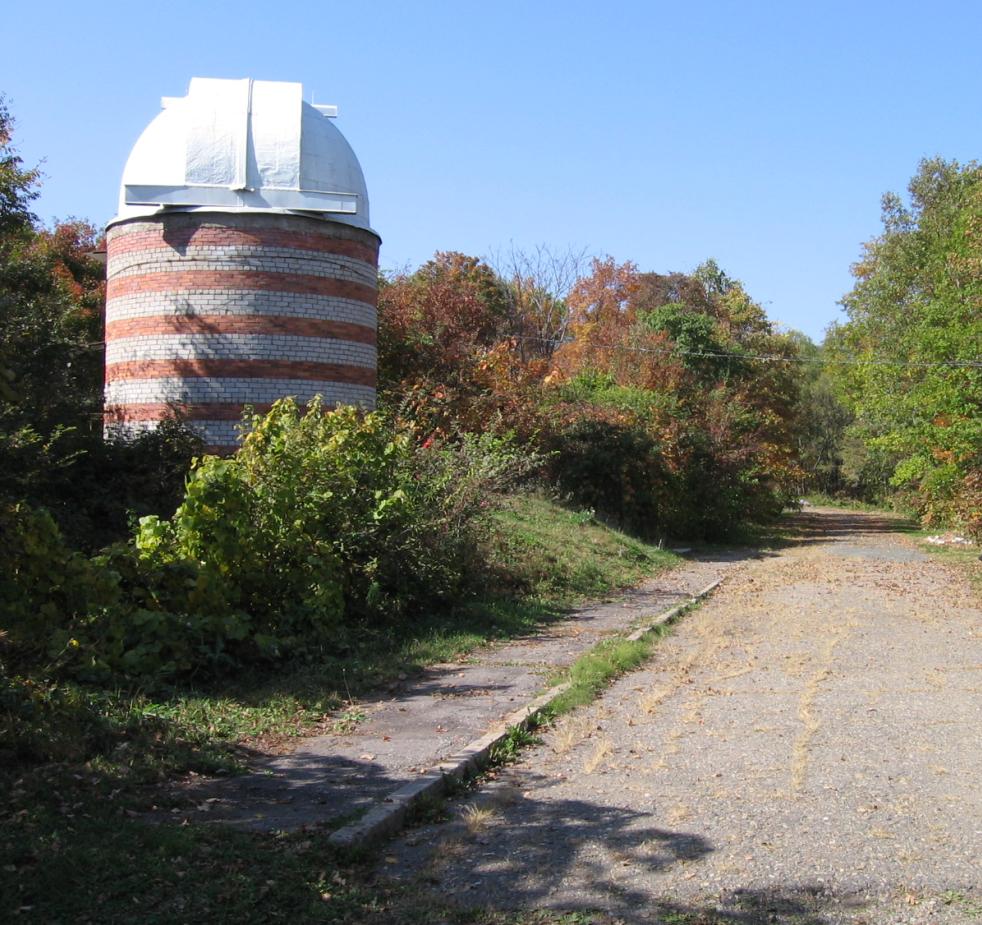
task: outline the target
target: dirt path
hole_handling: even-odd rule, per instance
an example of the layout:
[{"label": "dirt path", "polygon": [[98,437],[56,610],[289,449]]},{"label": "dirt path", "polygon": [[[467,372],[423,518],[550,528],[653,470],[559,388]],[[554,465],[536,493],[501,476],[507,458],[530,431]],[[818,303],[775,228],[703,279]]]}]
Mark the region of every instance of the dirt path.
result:
[{"label": "dirt path", "polygon": [[388,850],[382,870],[405,879],[422,878],[469,906],[604,911],[612,921],[856,923],[982,923],[982,612],[961,579],[893,530],[894,523],[871,515],[818,510],[798,516],[799,540],[777,554],[737,565],[720,592],[664,640],[650,666],[619,681],[598,702],[565,720],[496,783],[454,807],[452,822],[408,833]]}]

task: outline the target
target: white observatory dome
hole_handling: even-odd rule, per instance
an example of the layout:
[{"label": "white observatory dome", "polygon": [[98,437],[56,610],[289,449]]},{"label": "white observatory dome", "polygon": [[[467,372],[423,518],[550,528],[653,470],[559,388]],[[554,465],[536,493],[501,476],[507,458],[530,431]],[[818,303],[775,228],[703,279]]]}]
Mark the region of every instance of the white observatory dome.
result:
[{"label": "white observatory dome", "polygon": [[187,97],[162,98],[163,109],[145,129],[130,154],[124,170],[117,216],[113,222],[177,211],[301,213],[370,230],[367,189],[355,152],[330,120],[337,113],[334,106],[314,106],[303,101],[300,83],[192,78]]}]

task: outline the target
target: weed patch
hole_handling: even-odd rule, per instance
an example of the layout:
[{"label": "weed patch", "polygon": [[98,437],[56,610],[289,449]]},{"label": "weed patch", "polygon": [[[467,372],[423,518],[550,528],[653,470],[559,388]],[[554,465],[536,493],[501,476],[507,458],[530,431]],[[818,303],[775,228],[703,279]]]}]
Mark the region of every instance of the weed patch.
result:
[{"label": "weed patch", "polygon": [[524,748],[538,744],[542,741],[531,731],[539,726],[540,722],[537,715],[530,718],[527,723],[510,727],[505,737],[495,744],[490,751],[489,762],[491,766],[506,764],[516,760]]},{"label": "weed patch", "polygon": [[570,683],[569,687],[554,700],[548,709],[548,714],[554,718],[592,701],[612,680],[640,666],[651,654],[658,639],[662,634],[659,628],[636,642],[623,639],[606,640],[579,658],[568,670],[565,677]]},{"label": "weed patch", "polygon": [[408,809],[405,821],[406,828],[414,828],[446,821],[449,817],[446,795],[436,795],[424,794],[414,801]]}]

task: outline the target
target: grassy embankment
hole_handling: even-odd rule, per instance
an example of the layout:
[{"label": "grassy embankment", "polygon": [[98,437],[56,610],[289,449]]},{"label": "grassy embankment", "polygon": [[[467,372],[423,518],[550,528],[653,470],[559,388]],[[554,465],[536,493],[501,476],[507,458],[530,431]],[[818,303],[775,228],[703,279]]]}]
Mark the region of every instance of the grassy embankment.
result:
[{"label": "grassy embankment", "polygon": [[[598,524],[589,514],[570,512],[539,498],[520,498],[496,515],[496,539],[490,554],[495,579],[487,595],[406,627],[366,636],[359,648],[295,672],[204,691],[179,690],[166,697],[65,689],[39,694],[43,708],[33,731],[14,744],[4,729],[0,790],[0,913],[42,922],[269,922],[284,919],[311,921],[424,921],[427,901],[413,896],[394,897],[370,883],[360,868],[339,866],[326,849],[323,835],[262,836],[194,825],[147,826],[129,818],[156,798],[155,787],[162,779],[188,772],[233,772],[241,746],[267,747],[326,726],[358,722],[348,698],[399,673],[410,673],[426,664],[460,657],[484,642],[513,636],[560,617],[568,606],[636,582],[674,563],[675,556]],[[401,918],[381,907],[398,904]],[[0,724],[11,719],[0,711]]]}]

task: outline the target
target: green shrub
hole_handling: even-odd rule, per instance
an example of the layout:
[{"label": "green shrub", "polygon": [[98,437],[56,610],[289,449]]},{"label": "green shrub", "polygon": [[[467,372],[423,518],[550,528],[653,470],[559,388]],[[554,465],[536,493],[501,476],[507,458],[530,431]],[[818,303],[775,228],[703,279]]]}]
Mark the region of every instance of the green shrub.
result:
[{"label": "green shrub", "polygon": [[86,680],[105,681],[111,678],[161,680],[203,669],[213,670],[232,661],[226,650],[229,642],[244,639],[249,632],[249,619],[230,605],[227,584],[210,580],[210,575],[192,562],[152,563],[140,558],[132,547],[119,544],[92,558],[69,547],[50,514],[20,504],[0,508],[0,530],[6,541],[0,550],[0,598],[4,602],[2,630],[5,661],[18,670],[32,671],[43,678],[69,674]]},{"label": "green shrub", "polygon": [[182,498],[191,459],[203,453],[203,443],[183,422],[168,418],[155,429],[128,440],[104,440],[100,431],[59,426],[44,436],[29,426],[7,433],[0,422],[0,499],[27,502],[31,507],[47,509],[71,545],[90,553],[129,536],[131,518],[153,514],[170,517]]},{"label": "green shrub", "polygon": [[0,509],[0,526],[7,541],[0,550],[0,589],[5,603],[3,625],[10,664],[50,677],[69,675],[86,681],[156,684],[180,677],[212,674],[253,662],[341,653],[359,625],[397,620],[444,600],[463,597],[483,570],[479,551],[496,495],[533,469],[540,460],[516,449],[509,437],[462,435],[452,441],[416,445],[409,432],[396,429],[382,416],[346,408],[325,412],[317,401],[304,410],[284,399],[266,415],[252,417],[241,449],[229,459],[205,456],[194,463],[182,501],[172,517],[143,516],[133,544],[116,543],[91,558],[69,547],[50,514],[14,504]]},{"label": "green shrub", "polygon": [[550,473],[562,492],[579,506],[589,508],[631,533],[648,538],[664,535],[671,527],[667,514],[673,479],[667,471],[656,440],[643,427],[633,424],[581,416],[558,430],[547,443],[552,452]]},{"label": "green shrub", "polygon": [[116,577],[67,545],[52,517],[45,511],[35,510],[24,504],[0,505],[0,600],[3,606],[0,627],[5,653],[16,663],[36,665],[46,660],[62,657],[61,647],[72,641],[71,630],[90,614],[98,613],[119,603],[120,594]]},{"label": "green shrub", "polygon": [[[147,560],[130,545],[117,544],[91,560],[118,584],[121,596],[118,604],[90,614],[70,630],[79,645],[68,650],[75,656],[67,666],[71,673],[84,680],[103,681],[112,678],[154,683],[197,674],[215,674],[255,655],[261,640],[257,640],[252,617],[238,606],[229,583],[192,560],[169,562]],[[52,646],[62,646],[62,636],[56,635]]]},{"label": "green shrub", "polygon": [[677,409],[679,404],[677,396],[639,387],[618,385],[612,374],[594,371],[580,373],[558,387],[557,394],[564,401],[570,403],[584,403],[626,413],[639,420],[647,421],[653,419],[658,412],[669,413]]},{"label": "green shrub", "polygon": [[396,429],[380,414],[363,415],[349,406],[325,413],[316,401],[304,411],[289,399],[278,402],[266,416],[255,416],[241,448],[232,459],[204,458],[192,472],[185,500],[171,520],[143,518],[136,543],[147,562],[195,561],[209,575],[228,583],[230,600],[253,617],[257,637],[276,652],[310,650],[343,642],[344,626],[358,619],[392,619],[428,603],[460,593],[473,569],[482,518],[496,493],[536,463],[515,449],[506,437],[462,435],[457,441],[416,446],[409,432]]}]

